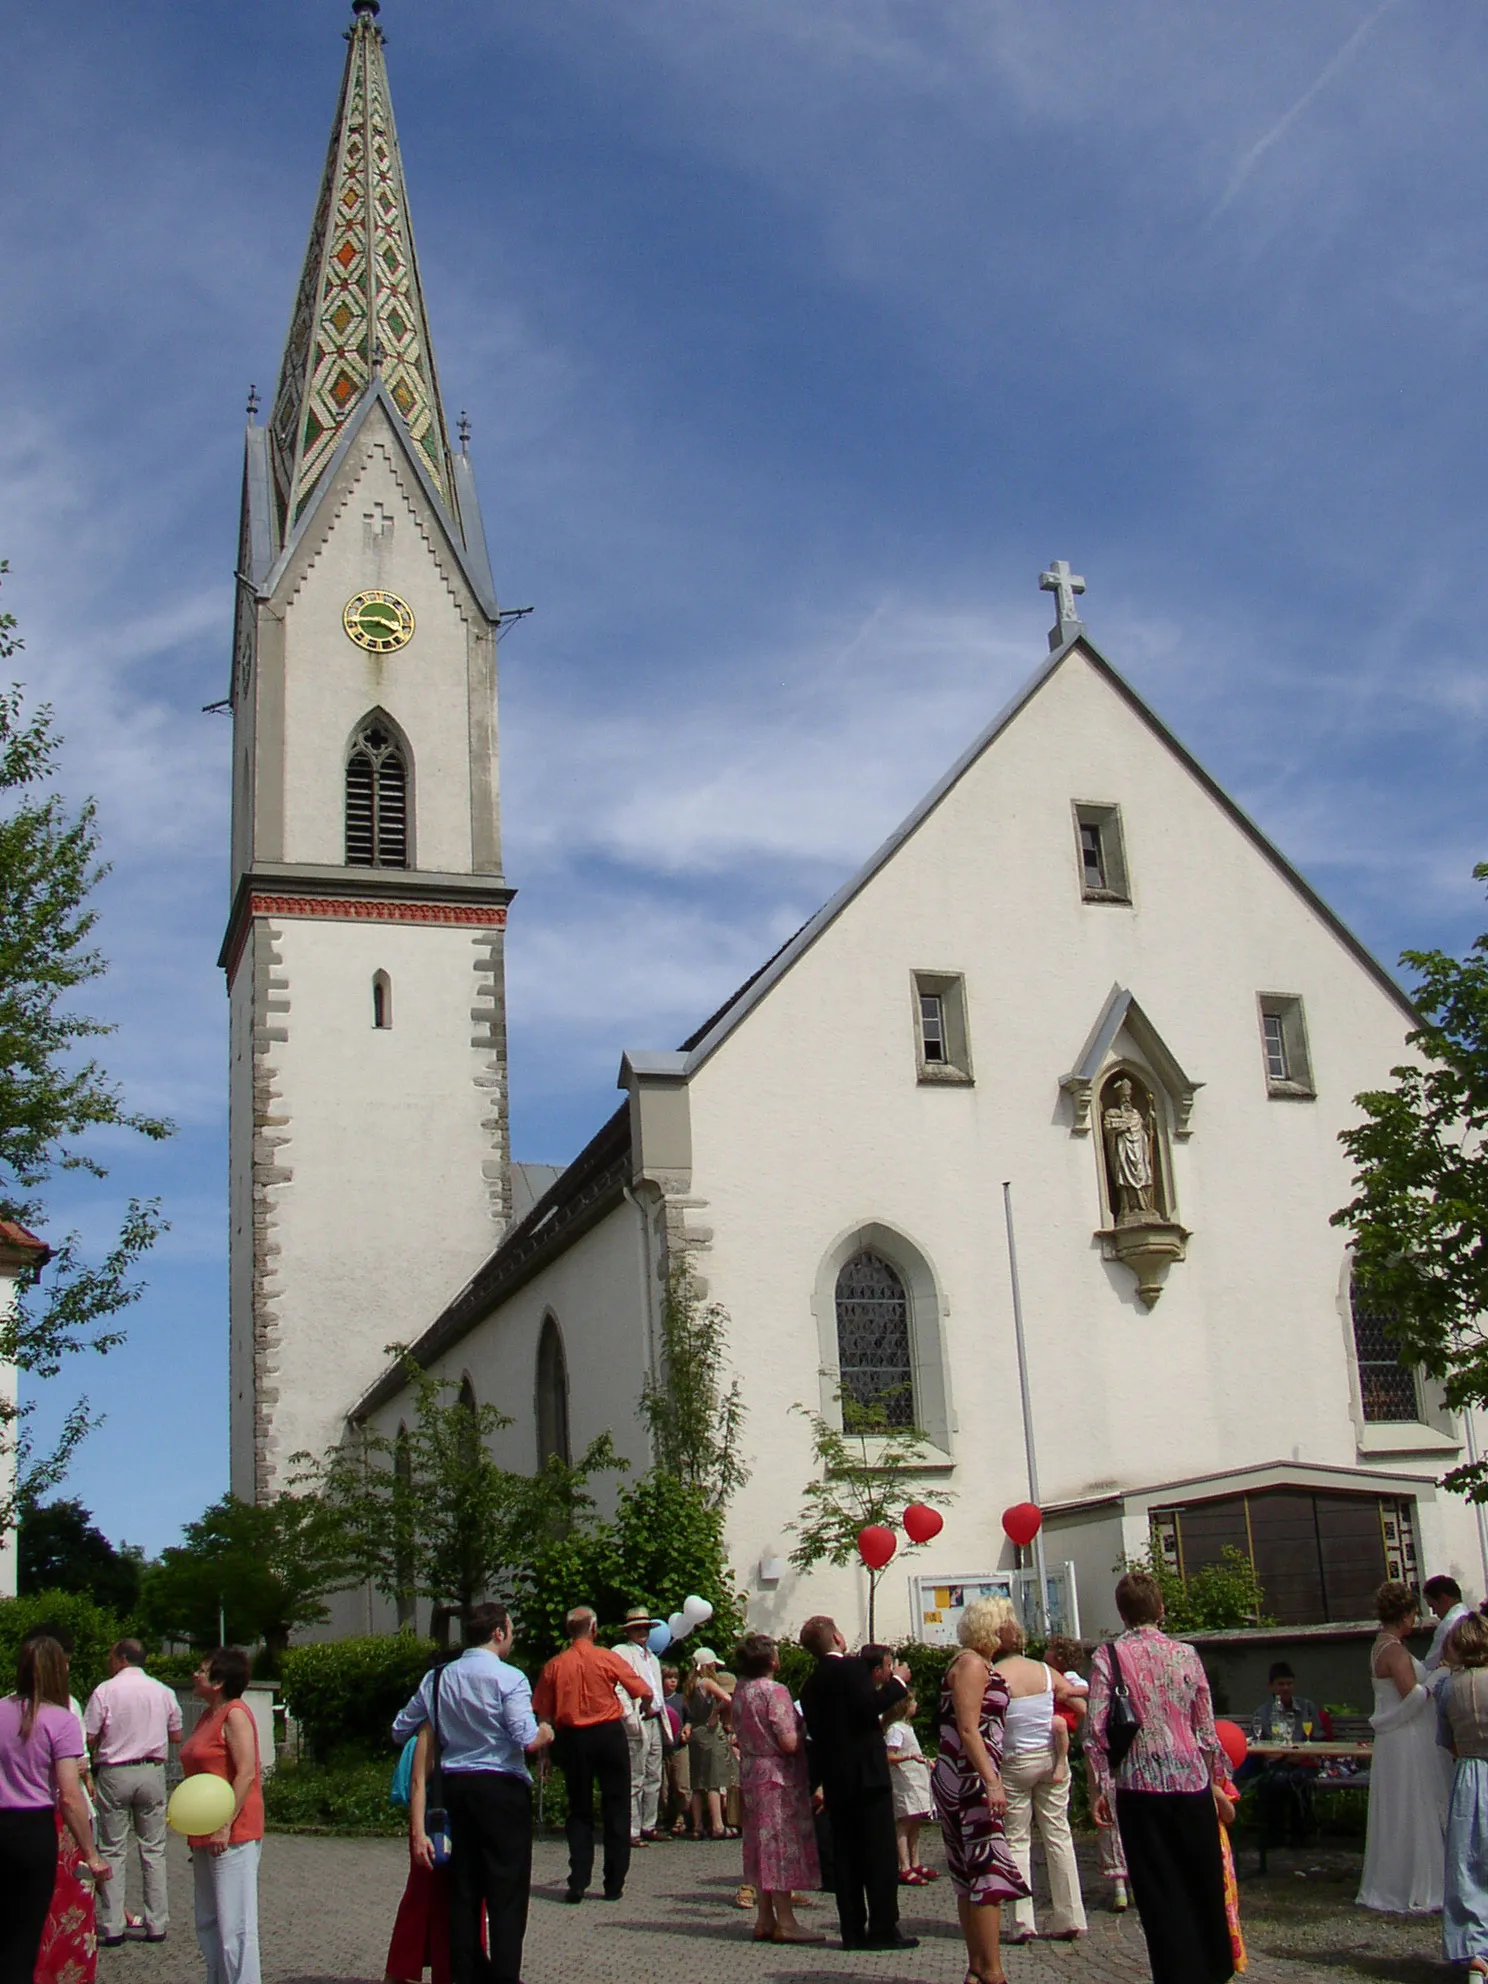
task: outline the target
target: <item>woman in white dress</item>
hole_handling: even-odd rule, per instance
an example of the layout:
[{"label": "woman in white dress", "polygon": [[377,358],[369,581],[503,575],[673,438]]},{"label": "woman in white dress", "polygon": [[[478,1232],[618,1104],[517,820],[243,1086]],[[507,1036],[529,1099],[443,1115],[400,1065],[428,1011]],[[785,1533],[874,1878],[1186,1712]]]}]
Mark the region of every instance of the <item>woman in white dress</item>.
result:
[{"label": "woman in white dress", "polygon": [[1371,1651],[1371,1674],[1374,1682],[1373,1749],[1363,1878],[1357,1900],[1362,1905],[1385,1913],[1432,1914],[1443,1906],[1444,1830],[1450,1791],[1450,1761],[1438,1746],[1435,1699],[1424,1682],[1425,1671],[1403,1643],[1418,1617],[1418,1601],[1408,1585],[1391,1581],[1379,1587],[1375,1607],[1382,1626]]}]

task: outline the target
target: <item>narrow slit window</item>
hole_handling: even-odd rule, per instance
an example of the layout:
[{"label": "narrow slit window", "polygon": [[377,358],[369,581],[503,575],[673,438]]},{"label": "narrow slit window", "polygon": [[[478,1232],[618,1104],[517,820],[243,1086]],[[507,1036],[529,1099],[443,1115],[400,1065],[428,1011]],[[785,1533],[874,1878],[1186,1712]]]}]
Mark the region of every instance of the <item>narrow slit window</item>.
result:
[{"label": "narrow slit window", "polygon": [[1074,801],[1073,809],[1081,893],[1083,901],[1131,905],[1131,893],[1120,808],[1114,803]]},{"label": "narrow slit window", "polygon": [[1261,993],[1258,997],[1264,1067],[1268,1094],[1273,1098],[1311,1100],[1316,1094],[1310,1056],[1308,1037],[1302,998],[1296,995]]},{"label": "narrow slit window", "polygon": [[390,1030],[392,1026],[392,995],[390,978],[386,972],[379,971],[373,976],[372,991],[373,1026],[377,1030]]},{"label": "narrow slit window", "polygon": [[1268,1078],[1273,1081],[1282,1082],[1291,1079],[1286,1047],[1282,1014],[1275,1012],[1263,1013],[1263,1026]]},{"label": "narrow slit window", "polygon": [[968,1085],[974,1080],[969,1043],[965,981],[959,973],[915,971],[912,975],[912,998],[917,1080],[922,1083]]}]

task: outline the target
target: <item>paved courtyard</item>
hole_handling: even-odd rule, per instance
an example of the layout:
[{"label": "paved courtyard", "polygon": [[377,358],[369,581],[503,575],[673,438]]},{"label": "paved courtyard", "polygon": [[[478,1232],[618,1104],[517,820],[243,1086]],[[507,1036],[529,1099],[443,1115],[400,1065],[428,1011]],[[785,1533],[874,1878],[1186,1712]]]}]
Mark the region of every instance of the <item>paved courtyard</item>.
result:
[{"label": "paved courtyard", "polygon": [[[750,1942],[751,1916],[732,1906],[740,1866],[739,1843],[658,1845],[636,1853],[626,1895],[618,1906],[591,1900],[577,1910],[560,1903],[565,1865],[562,1843],[544,1839],[537,1846],[524,1984],[811,1984],[820,1979],[864,1979],[879,1984],[962,1984],[964,1961],[947,1882],[905,1891],[905,1927],[922,1938],[917,1951],[851,1956],[832,1947],[793,1950]],[[1440,1964],[1437,1924],[1375,1917],[1353,1906],[1360,1859],[1353,1852],[1327,1847],[1297,1854],[1274,1853],[1267,1878],[1245,1878],[1255,1856],[1241,1851],[1242,1913],[1250,1951],[1247,1984],[1356,1984],[1360,1980],[1442,1984],[1459,1974]],[[406,1871],[406,1848],[397,1840],[362,1841],[271,1835],[265,1844],[260,1891],[264,1984],[373,1984],[382,1978],[388,1939]],[[1093,1867],[1087,1873],[1087,1898],[1096,1898],[1089,1939],[1074,1945],[1037,1944],[1009,1950],[1004,1961],[1011,1984],[1137,1984],[1149,1976],[1136,1914],[1117,1918],[1103,1910]],[[200,1984],[201,1966],[191,1926],[190,1877],[185,1848],[171,1840],[172,1928],[165,1946],[130,1945],[100,1954],[100,1984]],[[815,1927],[830,1928],[834,1919],[828,1896],[802,1914]],[[130,1906],[136,1906],[137,1886],[131,1869]],[[924,1836],[935,1860],[935,1834]]]}]

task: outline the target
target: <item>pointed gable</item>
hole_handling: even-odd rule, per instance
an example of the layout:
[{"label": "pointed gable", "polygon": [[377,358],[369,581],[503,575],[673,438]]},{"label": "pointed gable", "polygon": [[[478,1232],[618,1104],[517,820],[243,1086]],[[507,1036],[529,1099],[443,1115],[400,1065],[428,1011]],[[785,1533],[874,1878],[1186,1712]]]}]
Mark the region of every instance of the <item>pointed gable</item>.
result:
[{"label": "pointed gable", "polygon": [[458,528],[455,473],[440,399],[388,86],[377,0],[355,0],[347,58],[326,164],[269,424],[276,539],[283,546],[332,461],[348,421],[376,377],[403,421],[431,483]]}]

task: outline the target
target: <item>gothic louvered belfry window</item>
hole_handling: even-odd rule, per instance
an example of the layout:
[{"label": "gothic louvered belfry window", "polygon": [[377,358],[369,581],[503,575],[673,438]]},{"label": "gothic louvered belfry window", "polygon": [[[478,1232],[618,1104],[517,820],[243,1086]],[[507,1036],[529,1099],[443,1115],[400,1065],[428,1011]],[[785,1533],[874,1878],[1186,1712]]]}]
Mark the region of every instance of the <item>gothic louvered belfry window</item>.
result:
[{"label": "gothic louvered belfry window", "polygon": [[346,766],[346,862],[348,866],[404,868],[408,866],[407,770],[401,748],[389,729],[375,718],[363,725],[352,746]]},{"label": "gothic louvered belfry window", "polygon": [[844,1405],[881,1408],[890,1427],[911,1426],[915,1422],[908,1298],[904,1283],[891,1262],[866,1249],[849,1258],[837,1276],[835,1296],[839,1371]]},{"label": "gothic louvered belfry window", "polygon": [[1413,1422],[1421,1418],[1417,1379],[1414,1370],[1403,1361],[1399,1345],[1387,1332],[1388,1312],[1370,1303],[1355,1282],[1351,1282],[1350,1302],[1363,1417],[1366,1423]]}]

